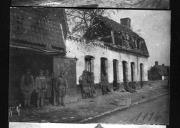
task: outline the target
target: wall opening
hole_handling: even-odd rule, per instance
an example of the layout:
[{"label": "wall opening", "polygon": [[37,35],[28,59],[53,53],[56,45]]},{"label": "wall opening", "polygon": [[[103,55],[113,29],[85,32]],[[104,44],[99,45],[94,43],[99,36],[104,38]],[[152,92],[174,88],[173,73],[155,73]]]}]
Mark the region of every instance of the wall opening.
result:
[{"label": "wall opening", "polygon": [[107,71],[108,69],[107,70],[108,66],[108,62],[107,58],[102,57],[101,60],[101,79],[103,74],[105,76],[107,77],[108,75]]},{"label": "wall opening", "polygon": [[133,83],[135,76],[135,63],[133,62],[131,62],[131,80]]},{"label": "wall opening", "polygon": [[128,73],[127,62],[126,61],[122,61],[123,67],[123,82],[127,82],[128,80]]},{"label": "wall opening", "polygon": [[118,80],[118,60],[114,59],[113,60],[113,79],[116,83]]},{"label": "wall opening", "polygon": [[86,56],[85,57],[85,70],[90,72],[94,72],[94,57],[92,56],[88,55]]},{"label": "wall opening", "polygon": [[144,78],[143,79],[144,71],[144,67],[143,63],[140,63],[140,81],[142,82]]}]

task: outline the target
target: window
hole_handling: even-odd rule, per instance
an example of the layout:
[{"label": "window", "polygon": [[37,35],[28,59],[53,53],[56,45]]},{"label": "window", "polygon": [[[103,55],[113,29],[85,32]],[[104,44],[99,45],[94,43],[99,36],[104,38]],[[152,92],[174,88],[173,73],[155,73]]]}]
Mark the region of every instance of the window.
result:
[{"label": "window", "polygon": [[137,49],[141,48],[139,47],[140,45],[140,43],[138,39],[137,42]]},{"label": "window", "polygon": [[94,70],[94,57],[92,56],[87,55],[86,57],[85,55],[85,69],[86,71],[93,72]]},{"label": "window", "polygon": [[123,66],[122,64],[123,68],[123,82],[127,82],[128,80],[128,70],[127,61],[122,61]]},{"label": "window", "polygon": [[102,81],[102,76],[106,76],[104,77],[108,78],[108,62],[107,58],[102,57],[101,60],[101,79]]},{"label": "window", "polygon": [[118,76],[119,72],[118,65],[118,60],[114,59],[113,60],[113,77],[114,81],[116,81],[117,83],[118,79],[119,75]]},{"label": "window", "polygon": [[107,75],[107,58],[103,58],[102,56],[101,61],[101,74],[106,75]]},{"label": "window", "polygon": [[133,82],[134,81],[135,69],[135,63],[133,62],[131,62],[131,81]]}]

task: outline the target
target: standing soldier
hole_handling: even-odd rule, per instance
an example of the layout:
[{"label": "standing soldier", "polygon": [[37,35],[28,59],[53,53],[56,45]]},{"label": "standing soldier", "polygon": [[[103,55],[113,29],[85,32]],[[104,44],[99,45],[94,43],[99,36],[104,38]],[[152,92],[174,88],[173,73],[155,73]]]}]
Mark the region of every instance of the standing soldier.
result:
[{"label": "standing soldier", "polygon": [[66,91],[68,87],[66,79],[65,79],[63,74],[61,72],[59,76],[60,77],[58,77],[56,82],[56,86],[58,90],[58,96],[59,104],[62,104],[60,105],[65,106],[64,102],[65,94],[66,96]]},{"label": "standing soldier", "polygon": [[45,75],[47,87],[46,94],[46,98],[48,99],[49,103],[51,102],[51,98],[52,86],[51,78],[48,70],[46,70]]},{"label": "standing soldier", "polygon": [[89,84],[87,80],[88,79],[87,76],[87,71],[84,70],[83,72],[82,79],[82,84],[84,96],[84,98],[88,98],[89,97],[90,87],[89,89]]},{"label": "standing soldier", "polygon": [[85,95],[83,87],[83,73],[79,78],[79,84],[81,91],[82,98],[85,98]]},{"label": "standing soldier", "polygon": [[117,80],[113,80],[113,89],[114,91],[118,90],[118,85]]},{"label": "standing soldier", "polygon": [[28,69],[25,75],[22,76],[21,81],[21,90],[23,94],[24,98],[24,106],[26,107],[30,107],[31,95],[33,90],[34,82],[33,76],[31,75],[31,71]]},{"label": "standing soldier", "polygon": [[43,74],[43,70],[40,70],[39,74],[40,75],[36,77],[35,83],[36,87],[35,87],[37,94],[37,106],[39,109],[40,105],[42,107],[44,104],[45,93],[47,88],[46,79],[44,75]]},{"label": "standing soldier", "polygon": [[101,79],[101,83],[102,93],[103,95],[108,93],[110,91],[108,87],[108,85],[107,76],[103,74],[102,73]]},{"label": "standing soldier", "polygon": [[57,105],[57,95],[58,93],[56,85],[56,77],[54,73],[53,71],[51,79],[52,89],[52,95],[53,105]]},{"label": "standing soldier", "polygon": [[89,75],[90,75],[90,83],[91,93],[91,97],[94,97],[95,92],[96,93],[95,89],[94,80],[94,75],[91,71]]}]

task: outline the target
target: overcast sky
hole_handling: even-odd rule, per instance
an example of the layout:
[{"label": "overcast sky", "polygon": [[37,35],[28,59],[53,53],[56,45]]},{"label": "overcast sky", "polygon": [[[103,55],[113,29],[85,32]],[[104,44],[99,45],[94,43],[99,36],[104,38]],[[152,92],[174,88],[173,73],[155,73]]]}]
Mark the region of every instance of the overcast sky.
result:
[{"label": "overcast sky", "polygon": [[132,29],[142,37],[145,39],[147,47],[149,51],[150,56],[149,59],[149,66],[155,65],[154,64],[154,62],[157,61],[161,64],[170,65],[170,24],[171,22],[170,11],[166,11],[142,10],[120,10],[116,12],[113,14],[112,12],[109,16],[114,20],[118,22],[120,22],[120,18],[124,18],[127,17],[131,18],[131,23]]}]

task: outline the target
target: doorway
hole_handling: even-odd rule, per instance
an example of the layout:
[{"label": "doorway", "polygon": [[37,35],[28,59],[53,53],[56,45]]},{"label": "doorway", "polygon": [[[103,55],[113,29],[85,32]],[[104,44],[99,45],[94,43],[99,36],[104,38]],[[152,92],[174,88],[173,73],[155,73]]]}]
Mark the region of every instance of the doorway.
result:
[{"label": "doorway", "polygon": [[135,63],[133,62],[131,62],[131,81],[133,82],[134,81],[135,71]]},{"label": "doorway", "polygon": [[140,79],[141,83],[143,80],[144,68],[143,70],[144,67],[142,63],[140,65]]},{"label": "doorway", "polygon": [[127,79],[128,76],[128,72],[127,63],[126,61],[122,61],[123,67],[123,82],[127,82],[128,81],[128,77]]},{"label": "doorway", "polygon": [[107,74],[108,63],[107,58],[102,57],[101,60],[101,79],[103,74],[105,76],[107,77],[108,73]]},{"label": "doorway", "polygon": [[118,60],[114,59],[113,60],[113,80],[117,82],[118,80]]}]

